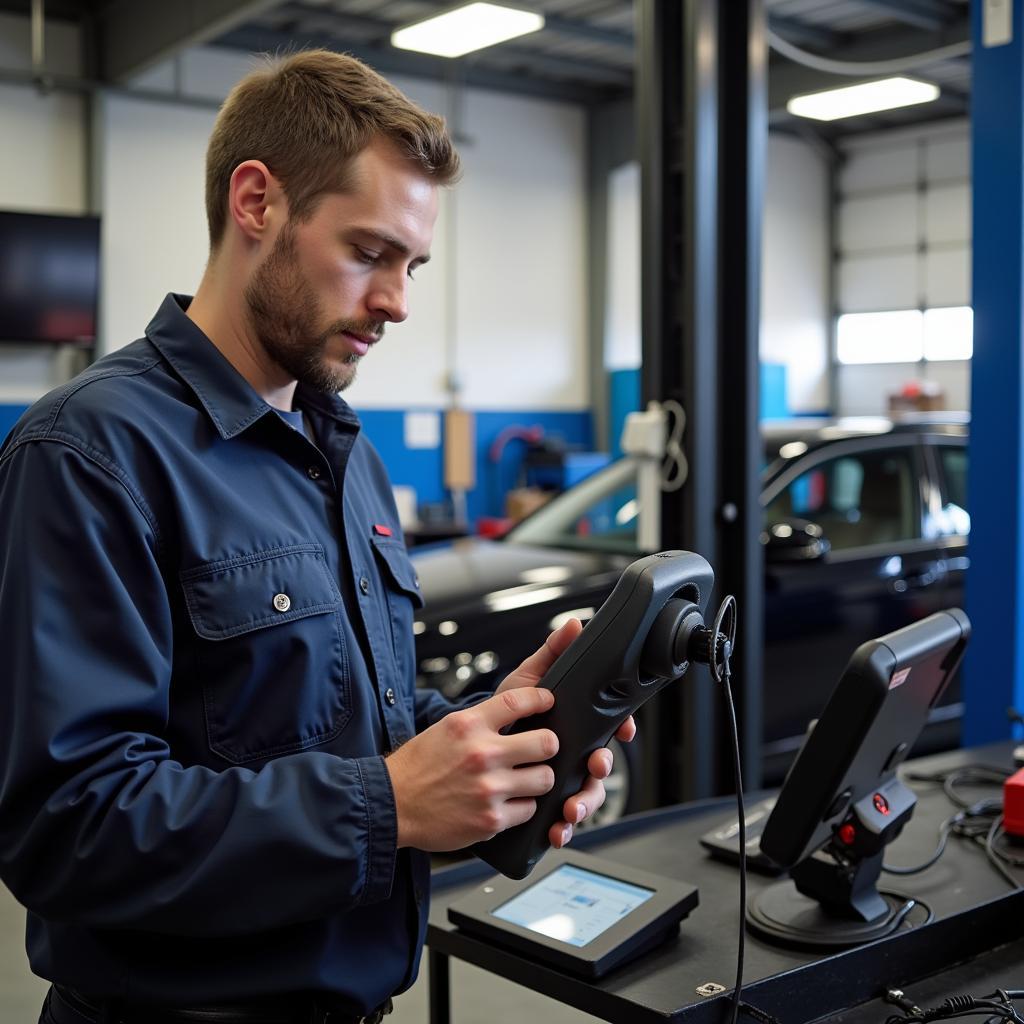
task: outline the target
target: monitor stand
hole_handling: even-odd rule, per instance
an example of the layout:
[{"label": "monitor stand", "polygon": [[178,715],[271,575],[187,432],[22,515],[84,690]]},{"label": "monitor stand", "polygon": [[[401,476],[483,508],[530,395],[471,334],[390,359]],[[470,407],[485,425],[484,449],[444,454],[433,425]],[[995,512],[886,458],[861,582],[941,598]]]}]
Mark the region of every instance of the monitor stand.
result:
[{"label": "monitor stand", "polygon": [[858,836],[854,848],[846,847],[838,837],[843,830],[838,828],[829,844],[790,869],[790,879],[767,887],[752,900],[747,909],[747,924],[756,935],[775,944],[816,949],[840,949],[879,939],[894,932],[926,923],[932,917],[928,906],[909,897],[876,889],[887,845],[897,836],[911,816],[915,801],[912,792],[899,783],[887,791],[891,794],[898,789],[901,798],[897,814],[890,814],[887,804],[885,816],[880,819],[867,800],[853,807],[848,827]]}]

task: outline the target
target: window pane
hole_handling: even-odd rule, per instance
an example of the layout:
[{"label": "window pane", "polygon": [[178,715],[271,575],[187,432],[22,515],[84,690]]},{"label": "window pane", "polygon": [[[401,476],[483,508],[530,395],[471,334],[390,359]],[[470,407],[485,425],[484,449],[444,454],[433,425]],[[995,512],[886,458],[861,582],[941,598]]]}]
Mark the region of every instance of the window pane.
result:
[{"label": "window pane", "polygon": [[912,455],[908,449],[891,451],[867,452],[845,456],[820,464],[797,478],[773,500],[766,510],[767,526],[794,518],[811,521],[821,527],[825,537],[835,550],[913,539],[920,534],[915,494]]},{"label": "window pane", "polygon": [[945,483],[945,491],[943,511],[946,517],[948,533],[960,535],[968,535],[970,527],[970,517],[967,511],[967,448],[943,446],[938,449]]},{"label": "window pane", "polygon": [[966,360],[971,358],[973,353],[973,310],[971,306],[927,309],[924,314],[924,357],[929,360]]},{"label": "window pane", "polygon": [[837,356],[839,361],[846,364],[867,363],[915,362],[922,358],[923,350],[922,314],[920,310],[898,310],[894,311],[846,314],[839,316],[837,328]]}]

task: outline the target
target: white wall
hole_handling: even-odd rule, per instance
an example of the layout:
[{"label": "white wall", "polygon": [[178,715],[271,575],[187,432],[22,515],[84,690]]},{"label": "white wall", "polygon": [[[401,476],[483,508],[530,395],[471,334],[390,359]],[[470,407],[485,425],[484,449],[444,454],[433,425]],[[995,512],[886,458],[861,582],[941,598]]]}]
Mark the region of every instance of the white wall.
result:
[{"label": "white wall", "polygon": [[761,322],[760,351],[762,361],[785,364],[787,371],[787,403],[792,413],[823,411],[829,405],[828,384],[830,321],[828,290],[831,257],[828,244],[829,215],[828,168],[823,158],[805,142],[771,132],[767,148],[762,253]]},{"label": "white wall", "polygon": [[[580,107],[468,89],[455,110],[465,173],[459,186],[443,198],[429,266],[421,268],[412,287],[410,320],[388,330],[386,340],[364,364],[349,397],[360,408],[447,405],[446,379],[452,370],[462,386],[461,403],[475,409],[585,409],[590,402],[586,367],[585,236],[585,116]],[[216,110],[102,93],[95,101],[96,192],[102,216],[100,351],[110,351],[140,336],[166,291],[192,291],[200,280],[208,251],[202,186],[205,148]],[[63,93],[42,98],[30,87],[0,87],[0,134],[25,141],[0,162],[0,207],[77,213],[85,210],[88,101]],[[218,102],[260,58],[199,46],[137,77],[132,86]],[[0,382],[13,381],[20,396],[33,397],[55,383],[56,372],[31,352],[20,363],[10,351],[0,354]],[[0,17],[0,67],[28,66],[28,18]],[[416,79],[394,79],[415,101],[447,115],[450,99],[444,86]],[[50,47],[54,70],[77,73],[77,40],[74,33]]]},{"label": "white wall", "polygon": [[608,191],[606,291],[604,362],[608,370],[633,369],[640,365],[642,350],[641,305],[641,217],[640,212],[641,180],[639,163],[632,161],[616,168],[609,177]]},{"label": "white wall", "polygon": [[[762,360],[784,364],[787,368],[788,405],[793,412],[819,411],[827,407],[829,326],[828,291],[828,179],[825,161],[809,146],[801,141],[772,133],[768,140],[763,227],[760,353]],[[605,364],[608,369],[627,369],[641,365],[640,298],[640,177],[637,163],[623,165],[612,176],[609,189],[608,292],[605,321]]]}]

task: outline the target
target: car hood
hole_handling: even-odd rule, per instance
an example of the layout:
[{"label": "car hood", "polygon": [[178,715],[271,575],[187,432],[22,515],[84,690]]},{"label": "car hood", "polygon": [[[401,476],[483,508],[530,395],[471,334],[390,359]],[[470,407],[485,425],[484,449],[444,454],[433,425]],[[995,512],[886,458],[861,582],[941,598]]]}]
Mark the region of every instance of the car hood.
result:
[{"label": "car hood", "polygon": [[570,593],[585,593],[593,589],[609,590],[632,559],[626,556],[548,548],[468,538],[456,541],[450,546],[412,551],[412,557],[427,607],[420,617],[428,620],[452,617],[463,607],[479,607],[482,600],[497,610],[536,603]]}]

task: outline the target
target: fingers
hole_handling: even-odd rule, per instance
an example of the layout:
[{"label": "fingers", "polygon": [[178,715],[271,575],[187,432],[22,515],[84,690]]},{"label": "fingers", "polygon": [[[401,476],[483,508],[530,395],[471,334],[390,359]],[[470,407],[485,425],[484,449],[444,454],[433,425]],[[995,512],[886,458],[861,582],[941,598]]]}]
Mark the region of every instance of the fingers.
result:
[{"label": "fingers", "polygon": [[633,740],[637,731],[637,727],[633,717],[629,716],[619,727],[614,736],[621,742],[629,742]]},{"label": "fingers", "polygon": [[550,634],[542,647],[522,663],[512,676],[519,680],[516,685],[521,686],[534,686],[552,666],[554,662],[570,645],[582,631],[583,627],[579,619],[573,618],[564,623],[559,629]]},{"label": "fingers", "polygon": [[550,690],[537,688],[533,685],[523,685],[497,692],[490,698],[470,710],[476,711],[483,715],[485,723],[489,728],[498,731],[520,719],[549,710],[554,705],[554,695]]},{"label": "fingers", "polygon": [[588,771],[591,776],[597,779],[603,779],[610,775],[613,767],[613,756],[611,751],[607,748],[601,748],[592,752],[587,762]]},{"label": "fingers", "polygon": [[549,843],[553,848],[558,849],[563,847],[568,844],[572,837],[573,833],[573,826],[563,821],[551,826],[548,835]]},{"label": "fingers", "polygon": [[552,847],[558,849],[569,843],[574,832],[573,823],[579,823],[591,815],[603,805],[605,797],[604,785],[597,779],[590,777],[579,794],[567,800],[563,808],[565,820],[556,823],[550,827],[548,835],[549,842]]},{"label": "fingers", "polygon": [[566,823],[577,824],[590,816],[603,805],[605,798],[604,786],[600,780],[591,776],[586,781],[582,790],[574,796],[569,798],[563,806],[563,815]]},{"label": "fingers", "polygon": [[506,801],[516,802],[522,798],[531,798],[541,796],[550,791],[554,785],[554,774],[550,767],[542,764],[524,768],[512,769],[499,773],[495,773],[494,783]]}]

